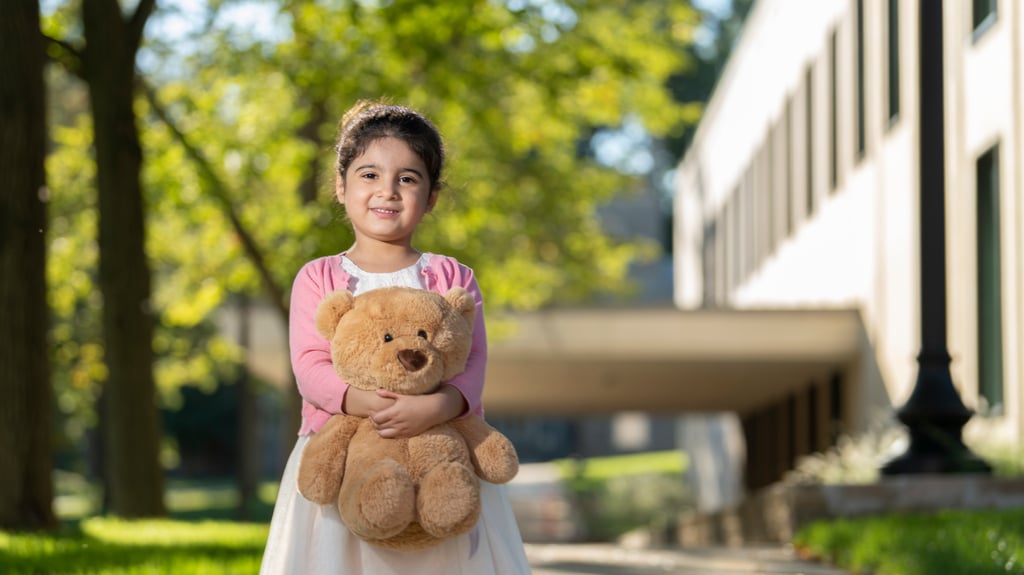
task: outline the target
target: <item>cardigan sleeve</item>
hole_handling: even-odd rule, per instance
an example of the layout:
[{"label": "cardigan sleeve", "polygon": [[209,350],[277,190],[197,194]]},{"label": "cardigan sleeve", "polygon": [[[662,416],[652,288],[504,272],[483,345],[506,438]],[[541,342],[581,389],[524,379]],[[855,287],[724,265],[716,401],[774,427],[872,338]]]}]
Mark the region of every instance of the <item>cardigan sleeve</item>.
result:
[{"label": "cardigan sleeve", "polygon": [[449,285],[457,285],[465,288],[473,297],[476,303],[476,311],[472,345],[465,371],[447,382],[461,392],[468,405],[468,410],[463,416],[473,413],[483,415],[482,399],[488,351],[487,337],[485,324],[482,293],[471,269],[461,264],[456,264],[455,268],[456,272]]},{"label": "cardigan sleeve", "polygon": [[298,273],[294,282],[290,299],[289,326],[289,342],[291,363],[299,392],[304,401],[323,411],[334,414],[341,413],[348,386],[337,374],[332,364],[329,341],[316,331],[315,317],[318,306],[326,294],[325,279],[322,270],[318,270],[318,262],[314,261],[306,264]]}]

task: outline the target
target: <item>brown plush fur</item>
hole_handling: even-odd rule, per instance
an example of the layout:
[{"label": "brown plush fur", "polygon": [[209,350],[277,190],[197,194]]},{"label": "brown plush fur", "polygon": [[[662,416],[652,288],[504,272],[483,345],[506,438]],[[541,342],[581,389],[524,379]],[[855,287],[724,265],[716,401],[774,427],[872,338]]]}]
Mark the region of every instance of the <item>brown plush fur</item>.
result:
[{"label": "brown plush fur", "polygon": [[[470,531],[480,515],[479,478],[496,484],[510,481],[518,471],[518,460],[512,442],[475,414],[449,422],[407,439],[381,439],[367,418],[336,414],[308,442],[299,465],[298,488],[303,497],[322,505],[337,505],[342,519],[353,533],[366,541],[391,549],[419,549],[434,545],[446,538]],[[464,370],[471,346],[476,307],[472,295],[462,288],[452,288],[444,296],[430,291],[399,287],[377,289],[355,297],[343,289],[328,295],[317,310],[317,328],[331,343],[332,360],[340,376],[352,386],[365,390],[384,389],[404,394],[426,394]]]}]

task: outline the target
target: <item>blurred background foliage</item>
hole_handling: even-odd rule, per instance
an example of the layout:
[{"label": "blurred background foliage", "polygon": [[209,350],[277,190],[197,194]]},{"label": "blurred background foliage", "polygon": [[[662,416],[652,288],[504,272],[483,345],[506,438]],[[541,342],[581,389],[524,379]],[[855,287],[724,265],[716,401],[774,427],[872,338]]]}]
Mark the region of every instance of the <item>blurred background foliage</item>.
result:
[{"label": "blurred background foliage", "polygon": [[[596,212],[615,199],[658,183],[679,157],[716,79],[729,21],[738,21],[743,13],[701,11],[686,1],[483,0],[431,3],[409,0],[183,0],[161,2],[149,21],[137,63],[140,78],[135,109],[143,145],[147,237],[145,245],[153,276],[155,375],[164,407],[172,410],[184,404],[183,385],[211,395],[219,383],[236,381],[244,354],[217,329],[216,312],[239,297],[269,299],[285,321],[287,293],[295,272],[307,259],[344,250],[353,239],[333,194],[333,146],[339,117],[359,98],[385,98],[417,108],[437,123],[445,137],[450,159],[442,201],[416,237],[421,249],[453,255],[475,268],[491,309],[528,310],[630,293],[629,265],[659,256],[657,242],[608,234]],[[106,376],[99,313],[96,184],[87,88],[67,65],[48,67],[50,150],[46,167],[49,191],[48,276],[52,323],[53,377],[65,449],[79,444],[96,422],[95,399]],[[43,1],[43,34],[72,46],[82,43],[80,0]]]}]

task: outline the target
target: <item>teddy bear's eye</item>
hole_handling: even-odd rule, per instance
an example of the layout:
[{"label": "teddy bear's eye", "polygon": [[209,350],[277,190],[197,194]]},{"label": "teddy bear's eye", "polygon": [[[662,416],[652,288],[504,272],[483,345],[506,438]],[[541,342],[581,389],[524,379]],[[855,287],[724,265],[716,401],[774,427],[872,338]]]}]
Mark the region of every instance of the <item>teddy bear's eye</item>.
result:
[{"label": "teddy bear's eye", "polygon": [[427,337],[427,335],[426,331],[422,330],[419,330],[417,334],[420,337],[426,339]]},{"label": "teddy bear's eye", "polygon": [[389,333],[386,333],[383,338],[384,342],[387,343],[392,341],[393,340],[393,336]]}]

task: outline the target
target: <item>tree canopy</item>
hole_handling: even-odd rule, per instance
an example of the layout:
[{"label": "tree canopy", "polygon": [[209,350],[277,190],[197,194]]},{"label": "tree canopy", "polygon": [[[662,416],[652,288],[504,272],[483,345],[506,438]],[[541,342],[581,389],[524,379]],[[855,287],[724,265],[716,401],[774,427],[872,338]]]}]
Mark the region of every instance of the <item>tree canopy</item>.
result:
[{"label": "tree canopy", "polygon": [[[445,138],[450,160],[440,206],[418,231],[416,244],[422,249],[455,256],[475,268],[490,309],[528,310],[627,292],[629,264],[654,253],[654,245],[608,234],[595,214],[602,204],[643,187],[644,179],[599,162],[591,143],[594,134],[637,122],[655,138],[679,138],[699,117],[699,103],[682,101],[669,84],[696,72],[692,46],[702,16],[687,1],[477,0],[432,3],[409,0],[210,0],[156,6],[138,52],[134,108],[141,136],[143,197],[148,211],[144,250],[152,272],[156,381],[166,405],[176,402],[175,387],[186,384],[210,387],[233,376],[240,354],[216,329],[215,313],[232,294],[262,295],[283,312],[294,273],[307,259],[345,249],[352,235],[333,196],[333,146],[338,118],[359,98],[384,98],[414,107],[435,121]],[[92,401],[109,373],[95,305],[98,270],[96,171],[89,152],[94,136],[85,94],[66,49],[83,40],[79,0],[53,0],[44,14],[42,32],[53,40],[49,55],[66,66],[49,74],[52,113],[47,177],[53,198],[50,216],[49,301],[56,314],[52,337],[57,398],[71,438],[93,425]]]}]

